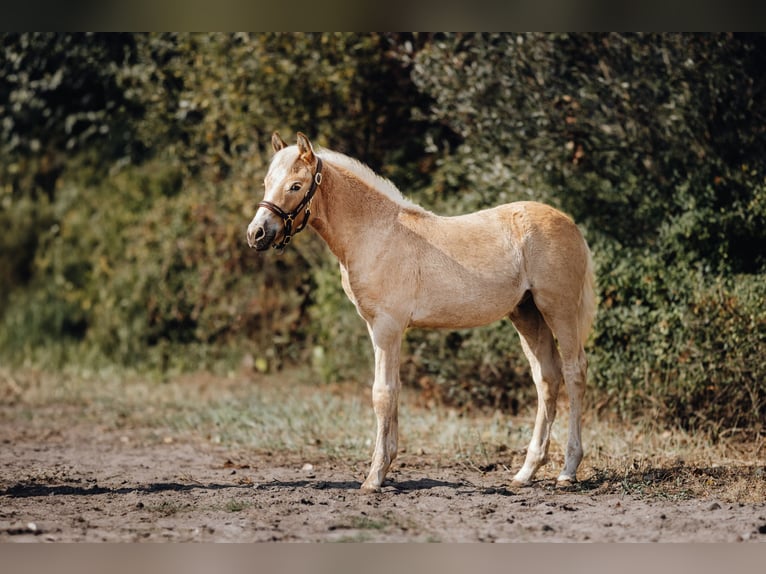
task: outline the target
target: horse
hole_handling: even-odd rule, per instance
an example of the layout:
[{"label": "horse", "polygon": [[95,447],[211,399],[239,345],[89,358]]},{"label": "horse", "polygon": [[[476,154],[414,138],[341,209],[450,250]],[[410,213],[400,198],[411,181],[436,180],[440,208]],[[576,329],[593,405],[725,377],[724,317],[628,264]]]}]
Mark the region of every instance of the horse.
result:
[{"label": "horse", "polygon": [[467,214],[449,217],[437,215],[404,198],[395,185],[355,159],[334,151],[318,148],[300,131],[295,145],[289,145],[274,131],[271,141],[274,152],[264,181],[265,193],[246,232],[248,245],[257,250],[284,249],[298,232],[310,224],[339,260],[342,288],[366,323],[374,350],[374,378],[371,397],[377,425],[374,449],[368,475],[360,487],[363,492],[379,492],[398,450],[398,407],[401,384],[399,371],[402,337],[408,328],[468,329],[509,317],[518,333],[536,387],[538,402],[533,432],[522,467],[511,480],[514,486],[529,485],[538,469],[546,463],[561,382],[566,386],[570,408],[565,463],[557,479],[559,484],[572,484],[583,455],[581,440],[582,401],[586,382],[587,360],[584,348],[595,313],[594,276],[590,248],[572,219],[551,206],[531,201],[514,202]]}]

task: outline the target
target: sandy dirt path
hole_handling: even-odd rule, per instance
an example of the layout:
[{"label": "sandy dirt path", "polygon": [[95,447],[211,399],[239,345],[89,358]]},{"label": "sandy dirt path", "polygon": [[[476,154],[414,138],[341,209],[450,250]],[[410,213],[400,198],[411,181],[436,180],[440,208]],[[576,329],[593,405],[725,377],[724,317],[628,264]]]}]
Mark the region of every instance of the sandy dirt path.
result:
[{"label": "sandy dirt path", "polygon": [[573,541],[610,542],[637,541],[684,542],[766,542],[766,502],[735,503],[711,496],[682,496],[684,482],[719,484],[734,476],[750,475],[752,481],[765,481],[762,467],[645,470],[643,479],[652,492],[628,492],[618,478],[596,469],[583,469],[584,480],[570,490],[557,489],[549,478],[524,488],[508,488],[511,474],[499,464],[482,471],[459,464],[436,464],[426,456],[404,454],[397,462],[381,493],[363,496],[358,490],[368,461],[342,461],[325,458],[305,459],[294,454],[256,453],[180,438],[172,439],[138,429],[106,433],[85,425],[43,430],[8,417],[0,425],[0,542],[23,541],[75,542],[82,541],[219,541],[258,542],[281,541],[332,542],[344,541],[471,542]]}]

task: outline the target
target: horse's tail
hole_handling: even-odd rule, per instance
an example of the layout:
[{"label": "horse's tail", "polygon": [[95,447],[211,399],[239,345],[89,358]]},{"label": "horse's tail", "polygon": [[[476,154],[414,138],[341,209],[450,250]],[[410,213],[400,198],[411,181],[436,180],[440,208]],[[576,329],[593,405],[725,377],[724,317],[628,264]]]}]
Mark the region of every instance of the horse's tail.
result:
[{"label": "horse's tail", "polygon": [[585,244],[586,258],[586,266],[580,295],[578,323],[580,336],[582,345],[584,346],[590,333],[596,311],[595,279],[592,256],[587,244]]}]

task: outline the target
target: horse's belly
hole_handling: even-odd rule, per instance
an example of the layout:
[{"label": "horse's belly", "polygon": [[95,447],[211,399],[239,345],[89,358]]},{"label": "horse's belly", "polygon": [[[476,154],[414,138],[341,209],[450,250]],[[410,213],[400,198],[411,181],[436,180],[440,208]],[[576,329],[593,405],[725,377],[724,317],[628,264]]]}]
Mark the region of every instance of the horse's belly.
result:
[{"label": "horse's belly", "polygon": [[476,284],[462,288],[458,285],[445,283],[436,288],[432,288],[419,294],[411,316],[410,326],[418,328],[470,328],[489,324],[505,317],[515,308],[524,293],[508,284]]}]

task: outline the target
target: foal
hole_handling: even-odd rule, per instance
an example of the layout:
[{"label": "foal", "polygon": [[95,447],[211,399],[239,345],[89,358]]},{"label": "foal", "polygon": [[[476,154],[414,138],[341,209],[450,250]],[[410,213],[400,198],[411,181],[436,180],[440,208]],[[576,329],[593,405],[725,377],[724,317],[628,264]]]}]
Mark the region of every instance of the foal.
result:
[{"label": "foal", "polygon": [[397,452],[400,347],[405,329],[412,327],[454,329],[481,326],[509,316],[519,334],[537,390],[538,406],[534,429],[523,466],[513,478],[514,485],[528,484],[547,457],[558,392],[563,379],[571,403],[565,464],[558,478],[560,482],[574,481],[583,453],[581,442],[581,414],[587,364],[584,347],[595,312],[592,263],[589,248],[572,219],[553,208],[536,202],[518,202],[455,217],[440,217],[404,199],[395,186],[352,158],[327,150],[316,151],[306,136],[298,132],[296,145],[288,146],[276,132],[271,139],[275,153],[265,179],[265,196],[247,230],[248,244],[260,251],[273,247],[283,249],[294,235],[310,223],[339,260],[343,289],[367,324],[374,348],[375,368],[372,398],[378,427],[371,467],[361,490],[378,491]]}]

